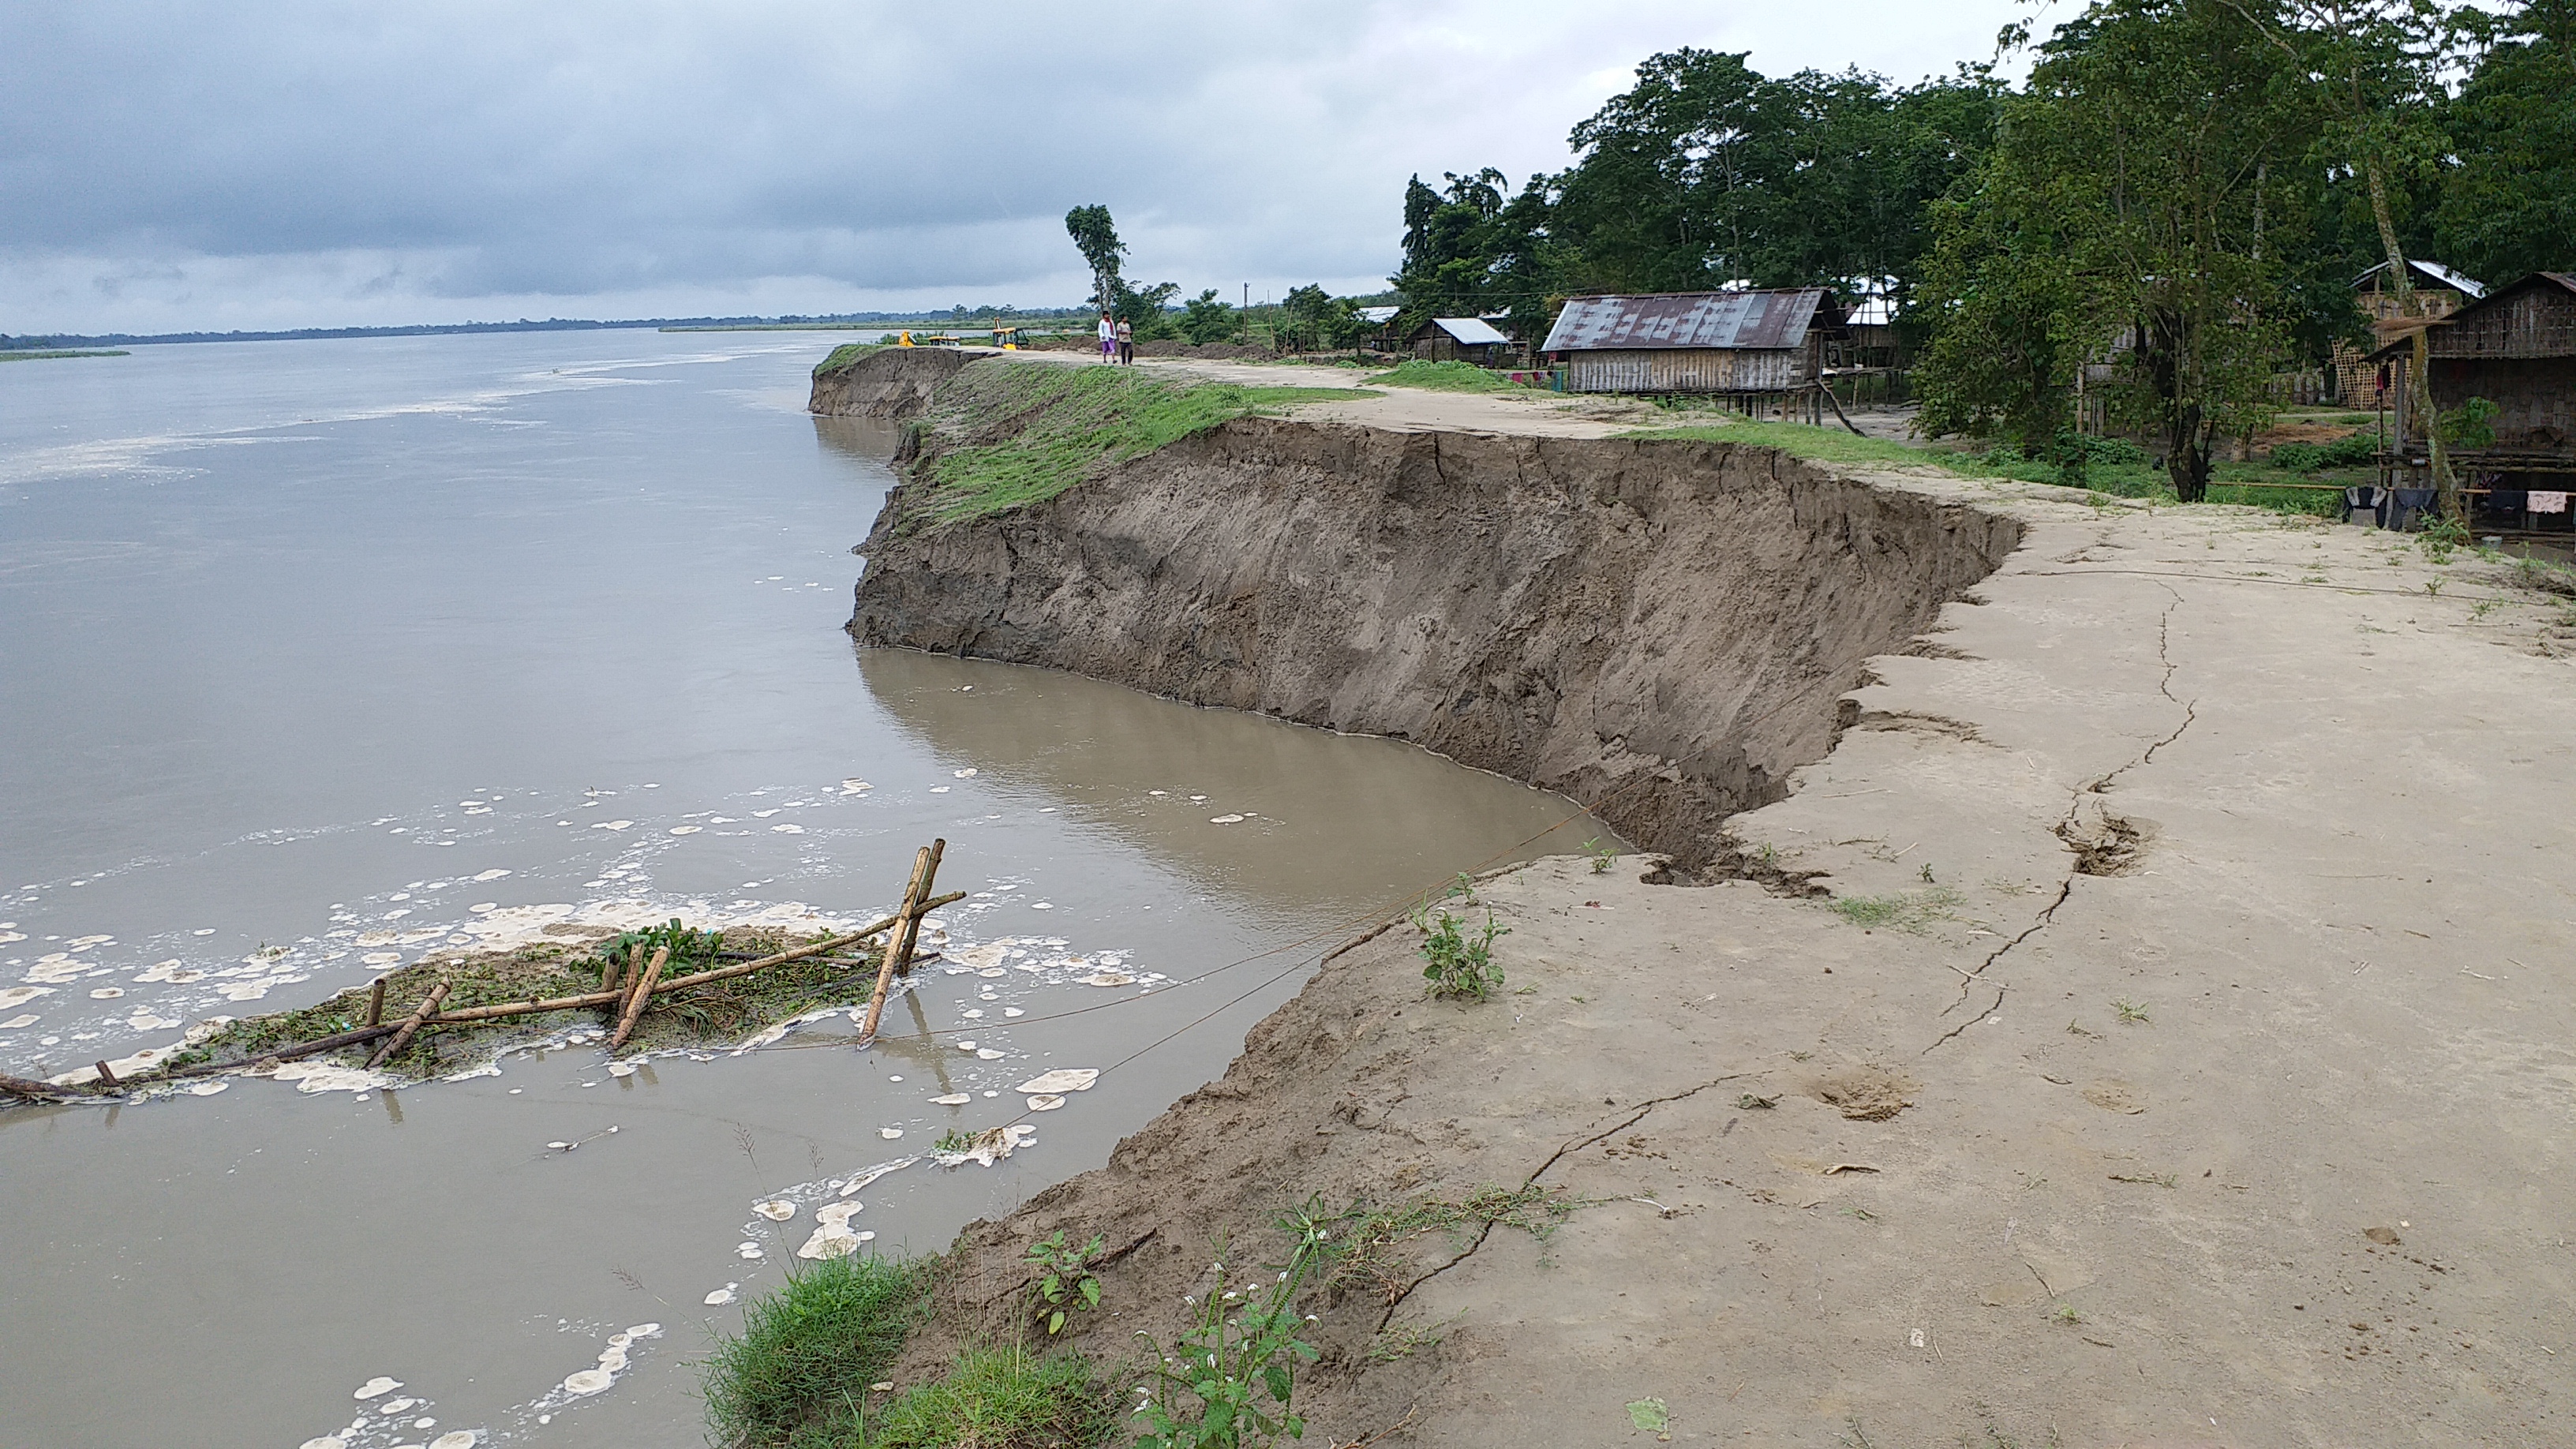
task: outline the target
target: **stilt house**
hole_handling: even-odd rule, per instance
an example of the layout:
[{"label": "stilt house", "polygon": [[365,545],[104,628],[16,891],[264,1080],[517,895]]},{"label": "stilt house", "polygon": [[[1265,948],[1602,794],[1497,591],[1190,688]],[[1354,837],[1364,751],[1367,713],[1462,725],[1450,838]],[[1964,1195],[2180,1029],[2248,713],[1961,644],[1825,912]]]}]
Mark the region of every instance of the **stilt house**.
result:
[{"label": "stilt house", "polygon": [[1406,339],[1415,358],[1428,361],[1463,361],[1489,367],[1509,358],[1513,346],[1510,338],[1480,318],[1431,318],[1419,325]]}]

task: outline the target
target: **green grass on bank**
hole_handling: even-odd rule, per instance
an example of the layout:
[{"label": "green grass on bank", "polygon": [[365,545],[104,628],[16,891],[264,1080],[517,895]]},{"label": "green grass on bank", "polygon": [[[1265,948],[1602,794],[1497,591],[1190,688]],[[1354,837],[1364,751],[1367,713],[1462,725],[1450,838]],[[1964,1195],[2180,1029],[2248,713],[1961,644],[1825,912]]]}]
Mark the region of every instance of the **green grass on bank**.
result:
[{"label": "green grass on bank", "polygon": [[[1622,436],[1641,439],[1672,439],[1729,442],[1774,447],[1795,456],[1825,462],[1932,467],[1964,477],[2019,481],[2123,498],[2169,503],[2176,501],[2169,477],[2130,445],[2107,447],[2085,469],[2080,482],[2071,481],[2056,463],[2022,458],[2008,450],[1980,452],[1932,447],[1888,439],[1855,436],[1837,423],[1825,426],[1745,420],[1639,430]],[[2333,517],[2340,513],[2340,493],[2326,488],[2281,486],[2290,483],[2338,485],[2377,481],[2368,468],[2326,469],[2308,474],[2289,474],[2264,462],[2221,464],[2214,468],[2207,502],[2258,507],[2287,514]]]},{"label": "green grass on bank", "polygon": [[92,357],[118,357],[131,355],[127,351],[119,349],[64,349],[40,350],[0,349],[0,361],[24,361]]},{"label": "green grass on bank", "polygon": [[1370,382],[1429,390],[1469,392],[1491,392],[1515,390],[1522,386],[1497,373],[1469,363],[1454,361],[1431,362],[1416,359],[1403,362],[1393,368],[1371,376]]},{"label": "green grass on bank", "polygon": [[1379,396],[1364,389],[1261,387],[1167,379],[1132,368],[994,362],[969,366],[942,388],[922,473],[930,485],[912,521],[936,525],[998,513],[1054,498],[1082,481],[1095,467],[1130,460],[1238,417],[1276,412],[1300,403]]},{"label": "green grass on bank", "polygon": [[962,1352],[943,1378],[906,1390],[872,1415],[864,1438],[844,1441],[850,1449],[1084,1449],[1107,1443],[1118,1430],[1117,1407],[1087,1360],[1069,1351],[1040,1356],[1016,1348]]},{"label": "green grass on bank", "polygon": [[886,344],[878,343],[853,343],[840,344],[822,361],[813,368],[813,375],[819,377],[828,372],[840,371],[856,363],[859,358],[881,349]]},{"label": "green grass on bank", "polygon": [[741,1336],[721,1338],[702,1369],[702,1386],[711,1438],[729,1449],[822,1449],[861,1445],[870,1384],[881,1380],[899,1355],[910,1329],[927,1308],[929,1280],[926,1265],[861,1255],[820,1262],[792,1277],[784,1289],[756,1300],[747,1309]]}]

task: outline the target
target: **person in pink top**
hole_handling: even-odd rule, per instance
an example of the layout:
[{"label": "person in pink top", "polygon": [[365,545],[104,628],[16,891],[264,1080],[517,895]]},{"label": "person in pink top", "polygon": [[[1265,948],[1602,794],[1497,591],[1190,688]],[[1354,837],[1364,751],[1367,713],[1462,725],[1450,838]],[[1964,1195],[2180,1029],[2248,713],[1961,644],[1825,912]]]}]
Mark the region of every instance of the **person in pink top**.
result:
[{"label": "person in pink top", "polygon": [[1098,333],[1102,360],[1105,364],[1115,362],[1116,329],[1110,314],[1103,312],[1098,325]]}]

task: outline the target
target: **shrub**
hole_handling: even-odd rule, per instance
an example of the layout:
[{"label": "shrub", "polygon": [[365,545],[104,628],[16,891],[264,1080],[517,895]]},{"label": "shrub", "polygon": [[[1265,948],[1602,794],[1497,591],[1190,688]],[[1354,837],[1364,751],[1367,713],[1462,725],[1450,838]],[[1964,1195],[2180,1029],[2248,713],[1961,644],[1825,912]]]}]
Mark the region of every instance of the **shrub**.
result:
[{"label": "shrub", "polygon": [[1423,975],[1431,982],[1431,994],[1436,998],[1485,1000],[1504,983],[1504,973],[1490,961],[1492,939],[1509,931],[1497,925],[1490,913],[1479,935],[1470,939],[1461,932],[1459,919],[1444,908],[1431,918],[1416,917],[1415,924],[1426,932],[1420,949],[1427,962]]},{"label": "shrub", "polygon": [[856,1256],[826,1261],[791,1278],[783,1290],[757,1300],[747,1309],[742,1336],[721,1338],[701,1372],[707,1417],[717,1443],[749,1449],[772,1449],[819,1430],[827,1436],[847,1427],[855,1437],[867,1388],[891,1366],[926,1301],[928,1284],[925,1266],[870,1256]]}]

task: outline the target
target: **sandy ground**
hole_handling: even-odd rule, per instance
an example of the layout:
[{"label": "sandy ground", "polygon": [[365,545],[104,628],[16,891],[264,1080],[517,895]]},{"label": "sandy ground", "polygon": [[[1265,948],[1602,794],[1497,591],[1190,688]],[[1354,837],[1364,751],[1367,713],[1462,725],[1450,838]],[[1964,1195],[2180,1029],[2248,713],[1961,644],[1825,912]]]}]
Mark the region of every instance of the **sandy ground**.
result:
[{"label": "sandy ground", "polygon": [[[2575,993],[2570,986],[2576,691],[2563,602],[2518,592],[2472,561],[2437,569],[2392,536],[2235,510],[2073,505],[2056,491],[1890,472],[1872,480],[2010,511],[2030,525],[2025,545],[1905,655],[1877,658],[1842,739],[1783,802],[1736,819],[1737,835],[1846,900],[1881,899],[1895,919],[1868,925],[1744,880],[1682,889],[1560,858],[1484,885],[1511,989],[1481,1006],[1424,1002],[1413,930],[1399,925],[1340,958],[1254,1036],[1231,1072],[1122,1146],[1116,1160],[963,1240],[967,1283],[1003,1284],[1022,1245],[1059,1227],[1132,1249],[1103,1274],[1125,1329],[1167,1321],[1207,1269],[1206,1245],[1306,1196],[1459,1199],[1487,1184],[1557,1187],[1580,1207],[1545,1238],[1508,1228],[1421,1240],[1392,1302],[1346,1294],[1324,1310],[1309,1443],[1499,1444],[2447,1445],[2576,1443]],[[1614,431],[1530,400],[1406,393],[1336,414],[1395,426]]]}]

